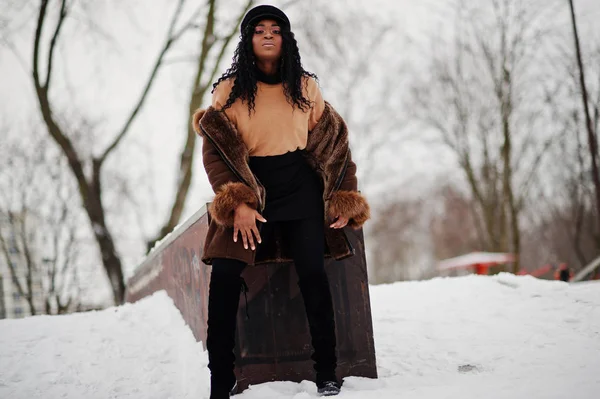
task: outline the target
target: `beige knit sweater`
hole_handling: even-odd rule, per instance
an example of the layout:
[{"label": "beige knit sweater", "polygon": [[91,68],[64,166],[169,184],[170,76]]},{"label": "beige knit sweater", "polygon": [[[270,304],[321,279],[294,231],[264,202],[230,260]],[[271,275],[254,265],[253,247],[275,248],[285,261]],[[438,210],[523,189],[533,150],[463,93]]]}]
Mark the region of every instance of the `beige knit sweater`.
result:
[{"label": "beige knit sweater", "polygon": [[[249,113],[247,104],[238,98],[232,106],[224,111],[226,115],[236,128],[249,151],[250,156],[265,156],[280,155],[300,149],[306,149],[308,131],[312,130],[322,115],[325,105],[318,85],[314,79],[305,77],[304,96],[311,102],[312,108],[304,112],[287,102],[282,84],[268,84],[261,82],[257,82],[257,92],[255,100],[255,112]],[[213,92],[212,106],[219,111],[227,101],[233,85],[233,79],[229,79],[220,83]]]}]

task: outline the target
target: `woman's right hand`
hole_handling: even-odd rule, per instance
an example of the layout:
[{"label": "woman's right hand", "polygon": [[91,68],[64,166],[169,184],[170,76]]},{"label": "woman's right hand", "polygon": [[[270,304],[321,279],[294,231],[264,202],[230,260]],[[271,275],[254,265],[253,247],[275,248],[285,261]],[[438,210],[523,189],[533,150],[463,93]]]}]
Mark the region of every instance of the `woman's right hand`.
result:
[{"label": "woman's right hand", "polygon": [[245,249],[248,249],[249,242],[252,250],[256,249],[254,237],[258,243],[261,243],[261,238],[256,224],[256,220],[263,222],[268,222],[257,211],[249,206],[245,203],[242,203],[236,208],[234,218],[234,234],[233,238],[234,242],[237,242],[238,234],[241,233]]}]

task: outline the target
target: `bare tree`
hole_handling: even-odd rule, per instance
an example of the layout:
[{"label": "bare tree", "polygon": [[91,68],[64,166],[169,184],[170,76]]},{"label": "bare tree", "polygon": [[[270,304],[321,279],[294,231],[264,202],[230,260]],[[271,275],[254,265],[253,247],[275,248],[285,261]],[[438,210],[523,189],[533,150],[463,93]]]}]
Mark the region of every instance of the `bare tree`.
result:
[{"label": "bare tree", "polygon": [[20,297],[27,301],[31,315],[43,313],[49,314],[64,313],[75,308],[79,301],[80,289],[76,264],[79,254],[78,243],[79,239],[80,209],[75,202],[75,187],[64,162],[53,146],[49,146],[48,139],[37,139],[26,143],[20,140],[9,140],[5,133],[5,144],[1,158],[2,169],[10,171],[0,179],[0,214],[3,220],[0,227],[0,248],[3,263],[7,265],[14,286]]},{"label": "bare tree", "polygon": [[[592,174],[595,191],[597,215],[600,219],[600,175],[598,169],[598,151],[597,138],[589,108],[590,104],[588,98],[588,94],[585,77],[585,70],[583,65],[581,48],[573,0],[569,0],[575,48],[577,63],[579,74],[579,80],[581,96],[585,119],[585,124],[587,133],[591,164]],[[598,113],[596,107],[596,123],[598,119]]]},{"label": "bare tree", "polygon": [[[581,86],[579,63],[569,39],[556,42],[557,53],[554,61],[552,74],[561,77],[561,84],[555,94],[547,99],[552,108],[551,117],[552,123],[564,132],[559,139],[559,145],[551,150],[551,162],[545,162],[543,166],[547,176],[539,181],[527,204],[525,215],[528,220],[525,230],[525,244],[522,259],[529,270],[544,264],[566,262],[576,271],[594,259],[600,251],[600,230],[595,203],[595,189],[590,159],[591,155],[585,137],[589,132],[584,111],[581,106]],[[594,117],[594,129],[598,129],[598,110],[600,106],[600,48],[592,44],[582,62],[586,74],[595,84],[590,84],[588,90],[589,107]]]},{"label": "bare tree", "polygon": [[[485,237],[484,250],[520,253],[521,247],[519,215],[547,150],[556,140],[556,132],[544,125],[544,94],[549,88],[538,77],[542,55],[540,50],[550,38],[547,21],[553,10],[546,2],[522,2],[511,0],[490,0],[476,5],[462,1],[456,2],[456,27],[452,44],[437,37],[435,43],[443,43],[446,49],[434,45],[431,60],[430,79],[419,82],[413,86],[411,101],[415,118],[428,128],[438,132],[447,146],[454,151],[465,176],[477,207],[477,222]],[[518,272],[519,263],[515,262],[513,271]]]},{"label": "bare tree", "polygon": [[[104,150],[85,160],[83,152],[78,149],[64,124],[57,120],[57,109],[53,104],[53,99],[50,94],[56,50],[64,25],[68,22],[71,9],[77,4],[70,4],[65,0],[60,1],[60,8],[55,25],[52,29],[49,40],[45,40],[44,29],[52,10],[48,5],[57,3],[51,0],[40,0],[34,40],[32,77],[41,114],[49,135],[60,147],[78,184],[78,188],[82,203],[90,223],[101,254],[103,264],[111,285],[115,303],[122,303],[124,299],[125,289],[121,259],[116,250],[113,236],[106,222],[106,208],[103,200],[102,171],[107,159],[123,141],[131,129],[132,124],[139,114],[155,81],[167,53],[182,36],[186,32],[194,27],[195,20],[204,8],[199,6],[186,23],[180,23],[180,17],[187,0],[178,0],[169,27],[164,43],[158,54],[139,96],[124,123]],[[47,56],[43,59],[44,41],[48,41],[45,52]],[[91,165],[91,173],[86,173],[86,165]]]}]

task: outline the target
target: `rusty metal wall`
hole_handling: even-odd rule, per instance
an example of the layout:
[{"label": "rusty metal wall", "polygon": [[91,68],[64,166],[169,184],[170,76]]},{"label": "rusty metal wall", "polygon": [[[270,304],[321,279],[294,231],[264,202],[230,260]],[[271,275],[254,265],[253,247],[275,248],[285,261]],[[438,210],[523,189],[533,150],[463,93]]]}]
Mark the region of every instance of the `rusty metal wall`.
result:
[{"label": "rusty metal wall", "polygon": [[[243,275],[249,287],[247,310],[243,295],[240,299],[236,349],[236,372],[242,390],[249,385],[278,380],[300,381],[313,379],[310,338],[306,316],[293,265],[289,263],[247,267]],[[134,302],[159,290],[166,290],[190,327],[196,339],[205,343],[207,315],[207,302],[211,268],[200,261],[205,237],[208,227],[208,219],[204,207],[172,236],[155,250],[136,271],[127,284],[127,302]],[[338,262],[328,259],[325,264],[330,281],[335,312],[338,346],[338,377],[348,376],[377,377],[366,264],[362,231],[346,230],[348,237],[357,255]]]}]

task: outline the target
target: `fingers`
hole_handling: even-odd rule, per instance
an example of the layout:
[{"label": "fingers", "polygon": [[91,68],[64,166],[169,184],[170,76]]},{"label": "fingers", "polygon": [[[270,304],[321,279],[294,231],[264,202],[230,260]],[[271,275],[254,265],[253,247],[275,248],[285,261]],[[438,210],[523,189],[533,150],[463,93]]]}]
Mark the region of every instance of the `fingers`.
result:
[{"label": "fingers", "polygon": [[[256,247],[254,239],[253,232],[256,227],[252,228],[253,227],[243,227],[238,231],[240,231],[242,238],[243,244],[245,249],[249,249],[250,248],[255,251]],[[257,229],[255,234],[258,238],[259,237]]]},{"label": "fingers", "polygon": [[261,243],[262,241],[259,231],[255,223],[252,225],[245,226],[235,225],[234,228],[234,233],[233,240],[237,243],[238,235],[241,235],[243,244],[245,249],[249,249],[256,250],[256,242]]},{"label": "fingers", "polygon": [[243,242],[244,248],[247,249],[248,249],[248,243],[247,230],[243,229],[241,231]]},{"label": "fingers", "polygon": [[334,220],[334,221],[330,226],[330,228],[334,228],[334,229],[338,228],[338,226],[340,222],[340,218],[338,215]]},{"label": "fingers", "polygon": [[259,214],[261,213],[255,212],[255,218],[260,221],[264,223],[268,222],[267,221],[262,215]]},{"label": "fingers", "polygon": [[348,224],[349,220],[348,218],[341,217],[337,216],[336,221],[330,225],[331,228],[338,229],[345,227]]},{"label": "fingers", "polygon": [[258,243],[258,244],[262,243],[262,239],[261,238],[260,233],[256,225],[256,223],[253,227],[252,225],[252,231],[254,234]]},{"label": "fingers", "polygon": [[[254,238],[252,234],[252,227],[247,227],[245,231],[245,233],[247,237],[248,243],[251,249],[254,250],[256,249],[255,244]],[[247,249],[248,249],[248,247],[244,247]]]}]

